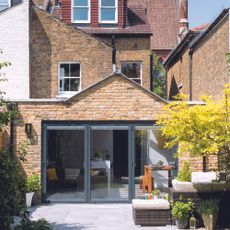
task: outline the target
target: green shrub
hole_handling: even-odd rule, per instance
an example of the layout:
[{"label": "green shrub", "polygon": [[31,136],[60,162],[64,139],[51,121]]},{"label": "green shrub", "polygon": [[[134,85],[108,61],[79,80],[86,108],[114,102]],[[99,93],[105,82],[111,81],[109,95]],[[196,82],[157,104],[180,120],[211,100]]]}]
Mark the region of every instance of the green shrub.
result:
[{"label": "green shrub", "polygon": [[158,189],[154,189],[152,192],[153,195],[158,197],[160,194],[160,190]]},{"label": "green shrub", "polygon": [[53,229],[50,223],[49,223],[44,219],[40,219],[36,221],[31,220],[28,216],[27,216],[22,219],[21,224],[15,227],[14,230],[51,230]]},{"label": "green shrub", "polygon": [[181,196],[179,201],[172,202],[172,216],[176,219],[184,220],[188,219],[194,208],[194,204],[189,198],[186,203],[186,201],[182,201],[182,197]]},{"label": "green shrub", "polygon": [[192,173],[190,169],[190,165],[189,161],[185,161],[184,164],[184,165],[181,171],[179,171],[178,175],[177,180],[181,181],[190,182],[191,180],[191,173]]},{"label": "green shrub", "polygon": [[20,162],[16,158],[16,157],[11,155],[9,150],[0,150],[0,229],[8,230],[11,222],[14,215],[18,215],[25,206],[25,177],[21,168]]},{"label": "green shrub", "polygon": [[26,192],[35,192],[40,190],[40,177],[37,173],[33,173],[32,175],[27,177],[26,180]]},{"label": "green shrub", "polygon": [[201,202],[200,209],[200,213],[203,214],[217,214],[219,210],[219,200],[215,199],[209,199],[211,200],[206,200]]}]

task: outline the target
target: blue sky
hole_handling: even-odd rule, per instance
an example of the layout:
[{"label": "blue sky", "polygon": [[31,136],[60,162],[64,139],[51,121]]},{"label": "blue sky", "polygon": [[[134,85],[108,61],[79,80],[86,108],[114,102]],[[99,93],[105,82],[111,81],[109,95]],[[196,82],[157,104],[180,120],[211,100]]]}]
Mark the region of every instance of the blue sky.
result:
[{"label": "blue sky", "polygon": [[204,24],[214,20],[223,9],[226,8],[230,7],[230,0],[189,0],[189,16],[190,28]]}]

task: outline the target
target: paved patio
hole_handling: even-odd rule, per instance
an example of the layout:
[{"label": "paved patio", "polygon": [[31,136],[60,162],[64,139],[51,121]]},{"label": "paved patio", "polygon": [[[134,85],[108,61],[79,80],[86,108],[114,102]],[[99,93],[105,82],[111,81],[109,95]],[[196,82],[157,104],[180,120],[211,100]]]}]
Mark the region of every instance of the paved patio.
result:
[{"label": "paved patio", "polygon": [[118,230],[122,229],[129,230],[135,229],[152,230],[173,230],[178,229],[174,226],[160,227],[145,227],[135,226],[132,219],[132,215],[131,204],[50,204],[46,205],[38,206],[31,208],[33,220],[34,219],[44,218],[54,225],[54,230],[82,230],[87,229],[110,230]]}]

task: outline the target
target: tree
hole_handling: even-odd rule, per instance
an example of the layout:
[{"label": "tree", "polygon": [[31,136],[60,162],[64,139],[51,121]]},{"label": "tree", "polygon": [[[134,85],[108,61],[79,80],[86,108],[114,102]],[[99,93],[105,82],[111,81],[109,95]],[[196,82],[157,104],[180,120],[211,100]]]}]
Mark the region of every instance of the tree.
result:
[{"label": "tree", "polygon": [[165,69],[162,63],[162,61],[156,54],[152,53],[153,59],[153,92],[162,97],[162,98],[166,98],[166,74]]},{"label": "tree", "polygon": [[164,107],[164,114],[160,116],[158,123],[162,128],[163,135],[168,139],[166,147],[170,148],[177,144],[178,146],[177,155],[180,156],[184,154],[189,154],[193,156],[205,156],[218,153],[224,149],[229,151],[228,146],[230,142],[230,124],[229,120],[230,102],[229,103],[230,96],[230,86],[229,84],[225,86],[223,99],[218,102],[213,100],[211,97],[205,96],[200,99],[205,103],[201,105],[194,105],[192,106],[188,104],[184,95],[177,96],[178,101],[175,101],[169,104]]},{"label": "tree", "polygon": [[[2,149],[0,149],[0,229],[6,230],[10,229],[10,224],[13,215],[18,215],[22,209],[24,205],[25,183],[24,177],[21,169],[20,158],[24,161],[24,155],[20,155],[19,160],[10,150],[11,148],[5,147]],[[8,125],[13,119],[16,114],[16,110],[12,103],[11,103],[3,98],[4,93],[0,92],[0,132],[2,132],[3,128]],[[2,62],[4,63],[0,63],[0,76],[1,80],[4,80],[4,75],[1,70],[11,64],[7,62]],[[22,146],[20,152],[23,150]],[[0,50],[0,54],[2,53]]]}]

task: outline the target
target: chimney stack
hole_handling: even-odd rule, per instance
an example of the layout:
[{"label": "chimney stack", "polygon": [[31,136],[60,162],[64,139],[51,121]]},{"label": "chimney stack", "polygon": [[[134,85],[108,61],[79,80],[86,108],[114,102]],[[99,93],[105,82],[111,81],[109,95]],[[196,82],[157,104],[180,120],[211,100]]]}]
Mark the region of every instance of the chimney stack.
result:
[{"label": "chimney stack", "polygon": [[188,0],[179,0],[179,10],[180,14],[179,33],[179,37],[181,41],[187,33],[189,29],[188,14]]}]

